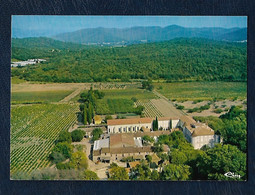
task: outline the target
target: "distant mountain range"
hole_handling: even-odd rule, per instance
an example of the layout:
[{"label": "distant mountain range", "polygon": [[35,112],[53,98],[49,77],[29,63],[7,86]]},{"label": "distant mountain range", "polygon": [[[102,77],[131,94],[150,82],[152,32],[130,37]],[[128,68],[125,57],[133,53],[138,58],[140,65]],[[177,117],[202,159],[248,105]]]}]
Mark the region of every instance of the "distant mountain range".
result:
[{"label": "distant mountain range", "polygon": [[79,43],[84,44],[106,44],[104,45],[114,44],[121,45],[137,43],[154,42],[164,41],[182,37],[185,38],[193,38],[195,37],[200,38],[204,38],[216,40],[233,41],[247,41],[247,28],[220,28],[216,27],[196,28],[189,28],[183,27],[176,25],[171,25],[166,27],[151,26],[145,27],[134,27],[121,29],[115,28],[96,28],[84,29],[72,32],[66,33],[62,33],[51,37],[51,38],[62,41],[67,42]]}]

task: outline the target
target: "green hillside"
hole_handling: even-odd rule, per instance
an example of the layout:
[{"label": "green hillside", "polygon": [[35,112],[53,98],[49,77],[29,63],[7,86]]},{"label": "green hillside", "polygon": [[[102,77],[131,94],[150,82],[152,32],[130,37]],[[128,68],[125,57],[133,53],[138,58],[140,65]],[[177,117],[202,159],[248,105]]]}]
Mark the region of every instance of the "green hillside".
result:
[{"label": "green hillside", "polygon": [[19,49],[13,43],[12,54],[12,58],[21,59],[23,54],[35,55],[40,55],[41,58],[46,57],[50,59],[45,63],[28,67],[12,69],[12,75],[27,80],[35,81],[68,82],[100,82],[112,80],[128,81],[131,79],[163,79],[169,81],[191,80],[202,81],[204,80],[209,81],[219,80],[226,81],[247,81],[247,48],[246,43],[237,43],[225,42],[194,38],[190,39],[179,38],[170,41],[155,43],[132,45],[125,47],[69,47],[73,49],[67,49],[68,42],[65,48],[58,47],[58,52],[52,52],[53,47],[49,46],[44,48],[32,47],[24,49],[24,51],[20,48],[22,44],[18,45]]}]

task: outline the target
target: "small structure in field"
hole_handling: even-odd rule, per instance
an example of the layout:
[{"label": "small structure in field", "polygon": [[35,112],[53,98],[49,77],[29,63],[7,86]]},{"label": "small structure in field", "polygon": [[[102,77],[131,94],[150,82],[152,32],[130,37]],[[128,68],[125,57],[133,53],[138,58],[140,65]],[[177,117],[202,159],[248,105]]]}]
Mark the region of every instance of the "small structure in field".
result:
[{"label": "small structure in field", "polygon": [[96,125],[101,124],[102,120],[101,116],[99,115],[95,115],[94,120]]}]

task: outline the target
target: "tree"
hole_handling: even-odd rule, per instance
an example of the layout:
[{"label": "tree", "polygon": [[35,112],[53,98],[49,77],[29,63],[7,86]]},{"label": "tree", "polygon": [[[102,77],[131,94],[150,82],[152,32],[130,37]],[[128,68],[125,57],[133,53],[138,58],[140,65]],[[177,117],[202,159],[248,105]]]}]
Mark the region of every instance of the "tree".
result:
[{"label": "tree", "polygon": [[110,165],[110,168],[118,167],[119,166],[115,163],[113,161]]},{"label": "tree", "polygon": [[83,177],[84,180],[99,180],[99,178],[95,172],[89,170],[85,170],[83,174],[84,174]]},{"label": "tree", "polygon": [[128,180],[129,178],[128,174],[125,168],[121,167],[114,167],[110,169],[109,174],[110,178],[109,176],[109,180]]},{"label": "tree", "polygon": [[93,109],[91,103],[89,103],[87,113],[87,118],[88,124],[91,124],[92,123]]},{"label": "tree", "polygon": [[58,142],[64,142],[71,143],[72,141],[71,134],[67,131],[61,131],[59,135],[59,137],[57,141]]},{"label": "tree", "polygon": [[154,146],[152,148],[153,152],[157,153],[162,152],[163,152],[163,148],[162,144],[161,144],[157,142],[158,143],[154,143]]},{"label": "tree", "polygon": [[56,164],[65,160],[66,159],[63,154],[59,152],[53,151],[49,156],[49,158],[52,162]]},{"label": "tree", "polygon": [[155,125],[155,129],[158,130],[158,118],[156,117]]},{"label": "tree", "polygon": [[84,152],[79,151],[72,153],[71,160],[71,161],[75,166],[75,168],[80,169],[87,169],[88,165],[88,160]]},{"label": "tree", "polygon": [[87,108],[84,108],[83,115],[83,121],[86,126],[88,119],[88,113]]},{"label": "tree", "polygon": [[91,135],[92,133],[92,141],[98,140],[103,132],[101,128],[96,128],[92,131]]},{"label": "tree", "polygon": [[153,143],[154,141],[155,140],[151,137],[147,135],[146,135],[142,137],[143,142],[148,143]]},{"label": "tree", "polygon": [[131,100],[135,102],[137,102],[137,98],[136,97],[132,97]]},{"label": "tree", "polygon": [[176,150],[172,150],[170,154],[171,162],[172,163],[177,164],[175,165],[180,165],[185,164],[188,159],[187,158],[184,152],[180,151],[175,149]]},{"label": "tree", "polygon": [[106,115],[105,118],[106,123],[107,121],[108,120],[113,119],[111,115]]},{"label": "tree", "polygon": [[158,129],[158,120],[156,116],[156,120],[153,120],[153,131],[157,131]]},{"label": "tree", "polygon": [[[208,150],[204,153],[201,154],[198,158],[197,162],[198,172],[200,173],[199,178],[202,179],[227,179],[224,175],[225,173],[230,172],[240,175],[242,180],[246,180],[246,154],[242,152],[235,146],[229,145],[231,144],[225,145],[217,144],[215,147]],[[236,177],[232,179],[236,180]]]},{"label": "tree", "polygon": [[53,153],[56,152],[60,153],[66,158],[70,158],[71,156],[72,151],[73,149],[72,145],[68,144],[70,143],[64,142],[59,142],[61,143],[57,143],[54,147],[51,154],[50,155],[51,157]]},{"label": "tree", "polygon": [[137,167],[132,168],[130,172],[130,179],[133,180],[151,180],[151,172],[149,167],[148,164],[142,163],[138,165],[135,166]]},{"label": "tree", "polygon": [[145,156],[145,157],[148,163],[150,163],[152,160],[152,156],[148,155]]},{"label": "tree", "polygon": [[71,133],[71,137],[73,142],[77,142],[81,141],[84,137],[85,133],[84,131],[80,130],[77,129],[77,130],[72,131]]},{"label": "tree", "polygon": [[155,181],[158,180],[159,180],[159,175],[157,171],[155,170],[153,170],[151,174],[151,180]]},{"label": "tree", "polygon": [[186,165],[181,165],[169,164],[164,167],[160,175],[161,180],[169,180],[173,181],[188,180],[191,173],[190,174],[190,170],[189,172],[190,167]]}]

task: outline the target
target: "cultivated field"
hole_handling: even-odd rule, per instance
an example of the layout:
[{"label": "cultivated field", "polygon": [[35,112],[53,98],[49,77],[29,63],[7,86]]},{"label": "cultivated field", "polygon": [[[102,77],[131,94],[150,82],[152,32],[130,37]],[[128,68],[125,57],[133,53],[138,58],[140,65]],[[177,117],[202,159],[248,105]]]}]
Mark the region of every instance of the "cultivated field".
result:
[{"label": "cultivated field", "polygon": [[103,90],[99,90],[105,93],[105,99],[122,99],[120,98],[131,99],[133,97],[134,97],[140,100],[145,99],[153,99],[157,97],[151,92],[147,90],[135,88],[129,88],[125,89],[121,89]]},{"label": "cultivated field", "polygon": [[60,131],[69,129],[69,127],[73,125],[77,119],[76,113],[79,109],[78,110],[78,105],[60,104],[57,105],[53,104],[41,104],[43,105],[16,106],[11,108],[11,173],[18,171],[30,172],[35,169],[49,166],[48,156],[58,136]]},{"label": "cultivated field", "polygon": [[97,101],[96,113],[101,115],[108,114],[125,113],[133,113],[135,109],[133,100],[127,99],[103,99]]},{"label": "cultivated field", "polygon": [[204,100],[212,100],[213,98],[230,99],[237,97],[239,99],[246,99],[247,93],[247,83],[243,82],[186,82],[184,83],[154,83],[155,87],[155,89],[168,98],[172,100],[175,99],[178,101],[186,100],[195,100],[199,99]]},{"label": "cultivated field", "polygon": [[57,91],[38,91],[20,92],[12,92],[11,95],[11,103],[13,104],[24,103],[43,102],[57,102],[61,100],[73,92],[71,91],[67,90],[61,91],[63,90],[59,90]]},{"label": "cultivated field", "polygon": [[152,102],[152,100],[138,100],[136,103],[137,106],[142,105],[140,106],[144,106],[145,109],[144,109],[143,113],[144,117],[162,117],[163,115],[156,107]]},{"label": "cultivated field", "polygon": [[99,90],[101,91],[105,93],[105,94],[104,98],[97,101],[97,104],[96,113],[104,115],[105,114],[126,113],[130,113],[134,112],[135,108],[134,107],[134,102],[130,99],[134,97],[139,100],[148,100],[157,97],[151,92],[143,89],[133,88],[128,88],[126,89],[121,89],[103,90]]}]

